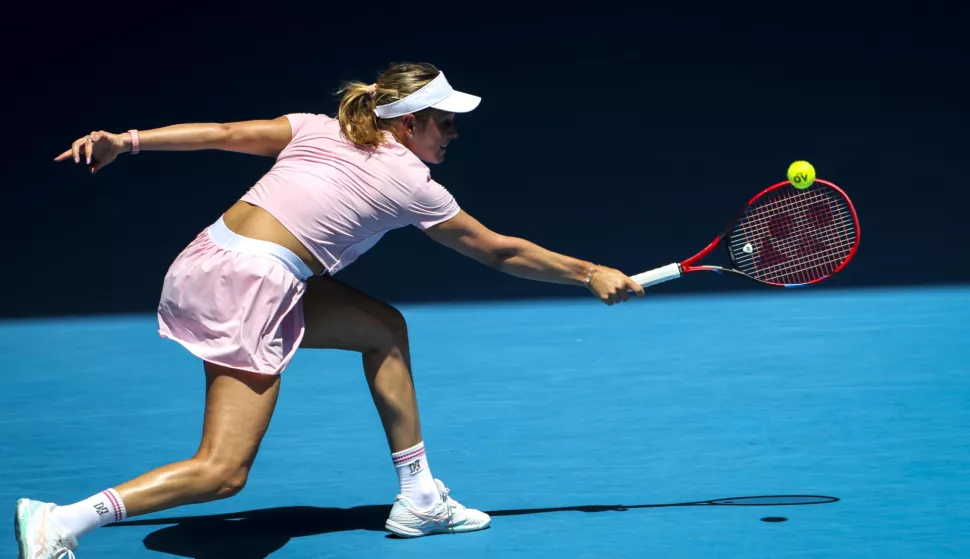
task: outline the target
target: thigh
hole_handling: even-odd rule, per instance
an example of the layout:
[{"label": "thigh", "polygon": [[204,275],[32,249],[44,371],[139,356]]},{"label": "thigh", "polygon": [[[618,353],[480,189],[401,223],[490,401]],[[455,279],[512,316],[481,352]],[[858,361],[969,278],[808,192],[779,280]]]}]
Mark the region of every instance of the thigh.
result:
[{"label": "thigh", "polygon": [[306,329],[301,348],[338,349],[362,352],[381,350],[393,345],[405,345],[401,349],[406,351],[406,325],[403,317],[397,309],[357,289],[328,276],[318,276],[308,281],[307,289],[303,297],[303,309]]},{"label": "thigh", "polygon": [[205,362],[206,384],[206,401],[202,440],[197,457],[236,467],[249,468],[253,463],[276,406],[281,380],[279,375],[265,375],[237,370]]}]

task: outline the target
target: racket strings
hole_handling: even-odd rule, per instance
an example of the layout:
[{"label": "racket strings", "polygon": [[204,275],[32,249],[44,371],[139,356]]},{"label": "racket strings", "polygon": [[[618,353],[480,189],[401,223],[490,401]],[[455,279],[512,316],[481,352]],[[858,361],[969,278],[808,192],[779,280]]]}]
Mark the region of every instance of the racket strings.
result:
[{"label": "racket strings", "polygon": [[[811,204],[802,203],[800,208],[795,207],[787,197],[777,197],[763,201],[749,216],[745,229],[748,235],[758,237],[758,244],[749,264],[753,271],[760,274],[765,281],[788,283],[801,283],[826,276],[834,271],[851,249],[852,235],[844,235],[845,230],[846,214],[838,211],[834,216],[829,205],[819,203],[820,194],[813,192]],[[803,211],[796,213],[791,211],[799,209]],[[828,227],[834,223],[837,227]],[[768,235],[763,235],[766,228]]]},{"label": "racket strings", "polygon": [[[803,283],[827,276],[834,272],[848,252],[843,246],[847,240],[838,228],[825,228],[831,221],[831,216],[825,216],[826,212],[808,210],[794,225],[795,231],[779,233],[777,226],[772,232],[773,221],[778,221],[769,217],[767,222],[770,236],[761,235],[756,257],[752,258],[751,267],[766,281],[777,283]],[[756,235],[764,226],[764,217],[759,215],[760,219],[754,222],[755,227],[749,227]],[[811,228],[819,229],[814,233],[804,233]]]},{"label": "racket strings", "polygon": [[729,249],[738,268],[747,275],[766,282],[780,284],[795,284],[811,282],[832,274],[842,265],[851,253],[856,241],[856,227],[846,200],[834,190],[817,185],[805,192],[790,188],[772,191],[749,207],[732,231]]},{"label": "racket strings", "polygon": [[[851,233],[846,237],[841,235],[842,231],[829,229],[813,234],[797,233],[787,236],[780,243],[777,235],[761,236],[760,243],[755,247],[754,262],[747,263],[752,267],[759,267],[764,274],[790,275],[806,265],[818,265],[826,273],[831,273],[848,253],[843,247],[847,243],[850,251],[855,236]],[[744,250],[742,246],[748,243],[742,238],[733,241],[733,248]],[[798,224],[804,227],[804,223]]]}]

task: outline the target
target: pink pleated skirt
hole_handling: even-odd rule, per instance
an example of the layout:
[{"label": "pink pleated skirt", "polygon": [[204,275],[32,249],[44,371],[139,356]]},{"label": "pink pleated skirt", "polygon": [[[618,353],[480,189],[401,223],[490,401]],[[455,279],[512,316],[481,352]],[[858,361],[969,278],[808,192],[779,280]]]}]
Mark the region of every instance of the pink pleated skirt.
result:
[{"label": "pink pleated skirt", "polygon": [[164,338],[172,339],[203,360],[228,367],[268,375],[278,375],[287,367],[302,340],[305,330],[301,300],[312,272],[300,258],[282,246],[237,235],[227,228],[221,218],[196,237],[177,257],[165,275],[158,311],[159,334]]}]

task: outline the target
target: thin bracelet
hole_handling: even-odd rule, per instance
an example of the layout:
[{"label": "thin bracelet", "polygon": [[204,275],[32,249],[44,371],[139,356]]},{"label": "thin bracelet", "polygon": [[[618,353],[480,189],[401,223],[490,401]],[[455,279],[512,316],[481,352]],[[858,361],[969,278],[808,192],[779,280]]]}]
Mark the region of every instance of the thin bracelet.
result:
[{"label": "thin bracelet", "polygon": [[137,129],[133,129],[128,131],[132,139],[132,148],[130,153],[133,155],[138,154],[140,150],[140,145],[138,133]]},{"label": "thin bracelet", "polygon": [[585,280],[584,284],[587,289],[591,289],[591,285],[590,287],[592,277],[595,271],[595,265],[591,264],[588,270]]}]

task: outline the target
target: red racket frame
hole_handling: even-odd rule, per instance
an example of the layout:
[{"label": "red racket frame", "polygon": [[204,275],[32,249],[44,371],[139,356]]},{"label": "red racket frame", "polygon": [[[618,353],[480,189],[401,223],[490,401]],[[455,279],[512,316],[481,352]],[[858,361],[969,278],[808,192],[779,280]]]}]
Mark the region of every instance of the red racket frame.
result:
[{"label": "red racket frame", "polygon": [[786,180],[772,185],[753,196],[724,230],[709,245],[692,257],[679,263],[681,274],[700,271],[729,272],[740,275],[757,282],[769,285],[789,288],[806,286],[820,282],[841,271],[853,258],[857,252],[861,236],[858,217],[853,203],[844,190],[832,182],[824,179],[817,179],[813,182],[822,184],[838,192],[846,202],[851,214],[853,223],[855,227],[855,241],[846,259],[834,270],[826,275],[804,283],[787,284],[763,281],[748,275],[738,270],[709,265],[694,265],[700,260],[713,251],[730,232],[734,227],[738,219],[743,215],[746,210],[760,198],[773,191],[790,185],[790,181]]}]

